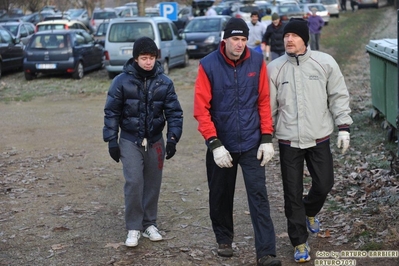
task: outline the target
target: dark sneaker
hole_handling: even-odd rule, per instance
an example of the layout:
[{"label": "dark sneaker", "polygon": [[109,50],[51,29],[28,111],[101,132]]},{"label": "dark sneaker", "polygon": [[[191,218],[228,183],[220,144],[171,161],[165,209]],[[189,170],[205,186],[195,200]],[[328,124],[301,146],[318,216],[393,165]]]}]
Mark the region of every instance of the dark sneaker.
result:
[{"label": "dark sneaker", "polygon": [[233,256],[233,252],[232,245],[230,244],[219,244],[218,249],[218,255],[222,257],[231,257]]},{"label": "dark sneaker", "polygon": [[311,258],[309,254],[310,250],[310,248],[307,242],[306,243],[296,246],[294,250],[294,257],[295,261],[300,263],[309,261]]},{"label": "dark sneaker", "polygon": [[280,266],[282,265],[280,260],[277,260],[275,257],[268,255],[263,257],[257,260],[257,266]]},{"label": "dark sneaker", "polygon": [[320,230],[320,223],[318,219],[314,217],[306,217],[306,220],[307,226],[310,232],[314,233],[318,233]]}]

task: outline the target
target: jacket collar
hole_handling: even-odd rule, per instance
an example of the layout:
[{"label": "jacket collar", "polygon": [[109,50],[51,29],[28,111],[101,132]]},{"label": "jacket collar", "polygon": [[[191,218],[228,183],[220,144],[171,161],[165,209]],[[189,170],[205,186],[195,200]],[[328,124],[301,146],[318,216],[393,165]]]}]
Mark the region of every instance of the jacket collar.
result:
[{"label": "jacket collar", "polygon": [[311,51],[308,47],[304,54],[294,55],[293,55],[286,53],[289,62],[290,62],[299,66],[302,63],[306,61],[310,58],[311,54]]}]

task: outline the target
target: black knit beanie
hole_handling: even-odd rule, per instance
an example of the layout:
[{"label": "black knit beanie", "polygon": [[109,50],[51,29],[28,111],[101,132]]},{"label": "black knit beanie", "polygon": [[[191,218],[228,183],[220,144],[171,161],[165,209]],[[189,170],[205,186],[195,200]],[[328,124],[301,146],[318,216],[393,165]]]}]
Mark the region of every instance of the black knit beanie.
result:
[{"label": "black knit beanie", "polygon": [[147,37],[141,37],[134,42],[133,49],[133,58],[137,59],[139,55],[148,54],[158,57],[158,48],[155,43],[151,38]]},{"label": "black knit beanie", "polygon": [[307,21],[303,20],[305,19],[296,18],[298,19],[292,18],[291,18],[289,22],[285,25],[284,30],[283,39],[286,33],[294,33],[301,37],[303,40],[306,46],[308,45],[309,37],[309,30]]},{"label": "black knit beanie", "polygon": [[227,23],[224,29],[224,34],[223,39],[225,39],[234,36],[242,36],[248,38],[249,34],[249,29],[246,22],[242,19],[240,18],[236,18],[232,17]]}]

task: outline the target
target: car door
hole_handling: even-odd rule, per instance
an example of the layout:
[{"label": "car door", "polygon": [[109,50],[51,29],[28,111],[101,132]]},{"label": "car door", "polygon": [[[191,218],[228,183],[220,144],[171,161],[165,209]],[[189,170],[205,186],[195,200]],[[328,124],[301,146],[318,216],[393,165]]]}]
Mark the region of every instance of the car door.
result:
[{"label": "car door", "polygon": [[19,44],[15,43],[15,40],[13,36],[7,31],[3,29],[0,29],[0,51],[2,59],[2,65],[4,69],[10,69],[18,67],[22,67],[23,57],[23,49],[21,44]]},{"label": "car door", "polygon": [[[165,51],[165,56],[169,56],[169,66],[172,67],[184,63],[184,58],[186,51],[186,42],[180,38],[180,40],[176,34],[177,30],[176,26],[172,23],[166,22],[159,22],[158,25],[159,34],[161,38],[161,50],[163,54]],[[173,30],[172,25],[176,30]]]},{"label": "car door", "polygon": [[85,69],[86,68],[92,66],[97,63],[96,62],[96,55],[94,52],[94,39],[92,42],[92,37],[87,33],[84,31],[77,31],[76,33],[79,40],[78,42],[79,50],[79,57],[83,59]]}]

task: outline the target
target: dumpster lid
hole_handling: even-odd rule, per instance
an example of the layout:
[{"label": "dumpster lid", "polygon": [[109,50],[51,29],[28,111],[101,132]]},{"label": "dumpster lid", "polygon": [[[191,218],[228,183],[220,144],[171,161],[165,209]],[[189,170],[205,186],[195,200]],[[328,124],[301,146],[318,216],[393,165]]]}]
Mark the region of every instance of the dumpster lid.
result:
[{"label": "dumpster lid", "polygon": [[382,39],[378,40],[370,40],[368,45],[366,45],[366,50],[370,53],[377,55],[386,59],[394,63],[398,63],[398,56],[397,39]]}]

